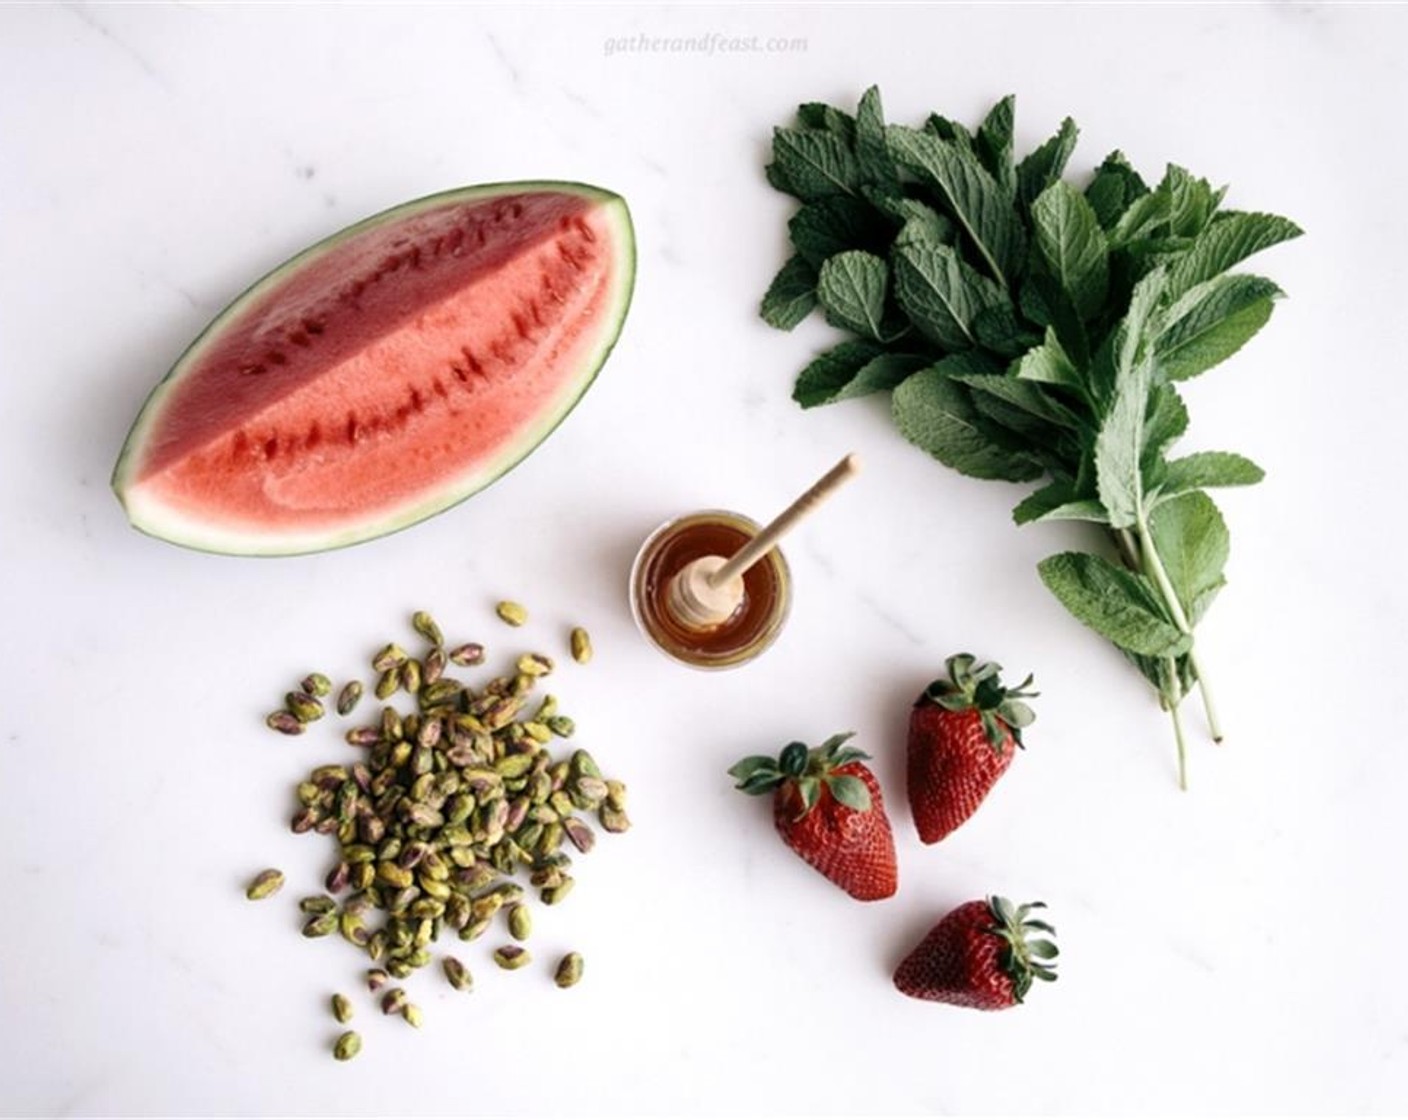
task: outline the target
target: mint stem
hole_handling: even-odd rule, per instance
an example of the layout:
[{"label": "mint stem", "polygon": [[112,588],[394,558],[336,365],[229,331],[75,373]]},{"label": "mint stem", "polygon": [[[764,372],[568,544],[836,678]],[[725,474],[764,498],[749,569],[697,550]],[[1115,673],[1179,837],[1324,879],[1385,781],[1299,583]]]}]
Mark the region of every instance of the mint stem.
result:
[{"label": "mint stem", "polygon": [[[1139,551],[1146,571],[1156,584],[1178,629],[1192,638],[1194,632],[1150,535],[1146,521],[1141,519],[1138,525],[1138,537]],[[1194,649],[1190,646],[1188,657],[1196,678],[1213,742],[1222,742],[1223,736],[1211,690]],[[1183,743],[1180,736],[1180,750]]]},{"label": "mint stem", "polygon": [[1143,567],[1140,557],[1140,549],[1138,543],[1128,529],[1114,530],[1114,538],[1123,560],[1127,567],[1136,572],[1142,571]]},{"label": "mint stem", "polygon": [[1211,737],[1215,743],[1221,743],[1224,737],[1221,728],[1211,689],[1195,651],[1190,650],[1189,656],[1190,664],[1194,671],[1208,724]]},{"label": "mint stem", "polygon": [[[1169,697],[1169,709],[1174,728],[1177,751],[1179,789],[1186,792],[1188,788],[1187,777],[1186,746],[1179,710],[1181,697]],[[1176,684],[1177,676],[1177,668],[1174,659],[1169,658],[1168,665],[1171,678]]]},{"label": "mint stem", "polygon": [[1193,631],[1175,590],[1150,537],[1147,523],[1141,521],[1138,526],[1138,537],[1146,573],[1154,580],[1169,610],[1175,624],[1182,633],[1192,636]]}]

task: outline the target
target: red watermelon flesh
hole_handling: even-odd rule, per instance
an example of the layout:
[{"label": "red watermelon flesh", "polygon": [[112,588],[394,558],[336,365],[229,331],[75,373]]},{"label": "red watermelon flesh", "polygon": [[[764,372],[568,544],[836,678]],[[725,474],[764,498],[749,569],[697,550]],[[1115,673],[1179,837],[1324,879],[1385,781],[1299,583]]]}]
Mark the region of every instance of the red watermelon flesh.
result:
[{"label": "red watermelon flesh", "polygon": [[388,211],[315,246],[259,282],[212,323],[148,400],[119,462],[113,483],[136,526],[168,540],[227,553],[289,553],[353,543],[420,520],[486,486],[535,447],[584,393],[614,342],[629,303],[635,261],[631,225],[623,200],[607,192],[571,184],[510,184],[450,192]]}]

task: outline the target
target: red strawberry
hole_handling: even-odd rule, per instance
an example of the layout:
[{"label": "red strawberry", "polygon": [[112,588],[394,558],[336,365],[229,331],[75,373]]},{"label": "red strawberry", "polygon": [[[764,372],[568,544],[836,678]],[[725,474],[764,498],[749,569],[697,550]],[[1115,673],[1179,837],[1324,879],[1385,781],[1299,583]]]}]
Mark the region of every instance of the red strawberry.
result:
[{"label": "red strawberry", "polygon": [[977,666],[971,654],[958,654],[946,661],[951,680],[937,680],[918,698],[911,713],[908,742],[908,793],[913,816],[923,843],[935,843],[957,828],[975,812],[1014,758],[1015,748],[1022,746],[1021,730],[1036,718],[1021,698],[1037,695],[1026,690],[1033,680],[1030,676],[1015,689],[1004,689],[999,678],[1000,665],[985,663]]},{"label": "red strawberry", "polygon": [[900,991],[909,996],[984,1010],[999,1010],[1022,1002],[1034,978],[1055,981],[1054,960],[1058,953],[1055,943],[1044,939],[1028,940],[1030,932],[1055,933],[1049,924],[1029,917],[1030,912],[1045,905],[1038,902],[1016,908],[1006,899],[995,897],[967,902],[943,918],[897,968],[893,979]]},{"label": "red strawberry", "polygon": [[773,792],[774,822],[783,840],[813,867],[856,899],[867,901],[890,897],[897,890],[897,867],[893,837],[877,778],[861,761],[869,756],[856,749],[842,746],[852,733],[834,736],[810,751],[800,741],[789,744],[776,759],[766,756],[750,756],[728,770],[744,792],[757,795]]}]

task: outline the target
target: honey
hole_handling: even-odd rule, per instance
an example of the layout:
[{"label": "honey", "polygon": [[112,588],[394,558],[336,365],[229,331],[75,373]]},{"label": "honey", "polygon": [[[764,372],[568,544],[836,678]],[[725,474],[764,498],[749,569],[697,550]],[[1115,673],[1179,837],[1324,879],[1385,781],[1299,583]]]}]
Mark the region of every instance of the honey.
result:
[{"label": "honey", "polygon": [[719,669],[737,666],[761,654],[776,638],[787,618],[791,594],[790,573],[781,551],[775,547],[743,574],[744,595],[741,604],[724,623],[703,631],[684,626],[670,611],[670,584],[688,563],[705,556],[732,556],[758,533],[760,526],[740,514],[711,509],[682,517],[660,526],[642,545],[631,574],[631,605],[639,628],[654,645],[672,658],[698,668]]}]

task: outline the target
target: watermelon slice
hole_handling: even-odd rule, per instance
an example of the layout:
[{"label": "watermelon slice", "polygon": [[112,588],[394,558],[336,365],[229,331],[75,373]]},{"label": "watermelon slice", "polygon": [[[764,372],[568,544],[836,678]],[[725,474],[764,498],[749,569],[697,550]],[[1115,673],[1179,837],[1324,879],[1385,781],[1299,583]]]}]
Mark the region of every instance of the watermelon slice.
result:
[{"label": "watermelon slice", "polygon": [[207,327],[150,395],[127,438],[111,481],[134,527],[157,537],[194,548],[230,554],[292,555],[357,543],[415,523],[474,494],[522,460],[560,423],[590,385],[616,340],[630,303],[634,276],[634,232],[624,199],[594,187],[562,182],[523,182],[464,188],[408,203],[350,227],[298,255],[253,285]]}]

